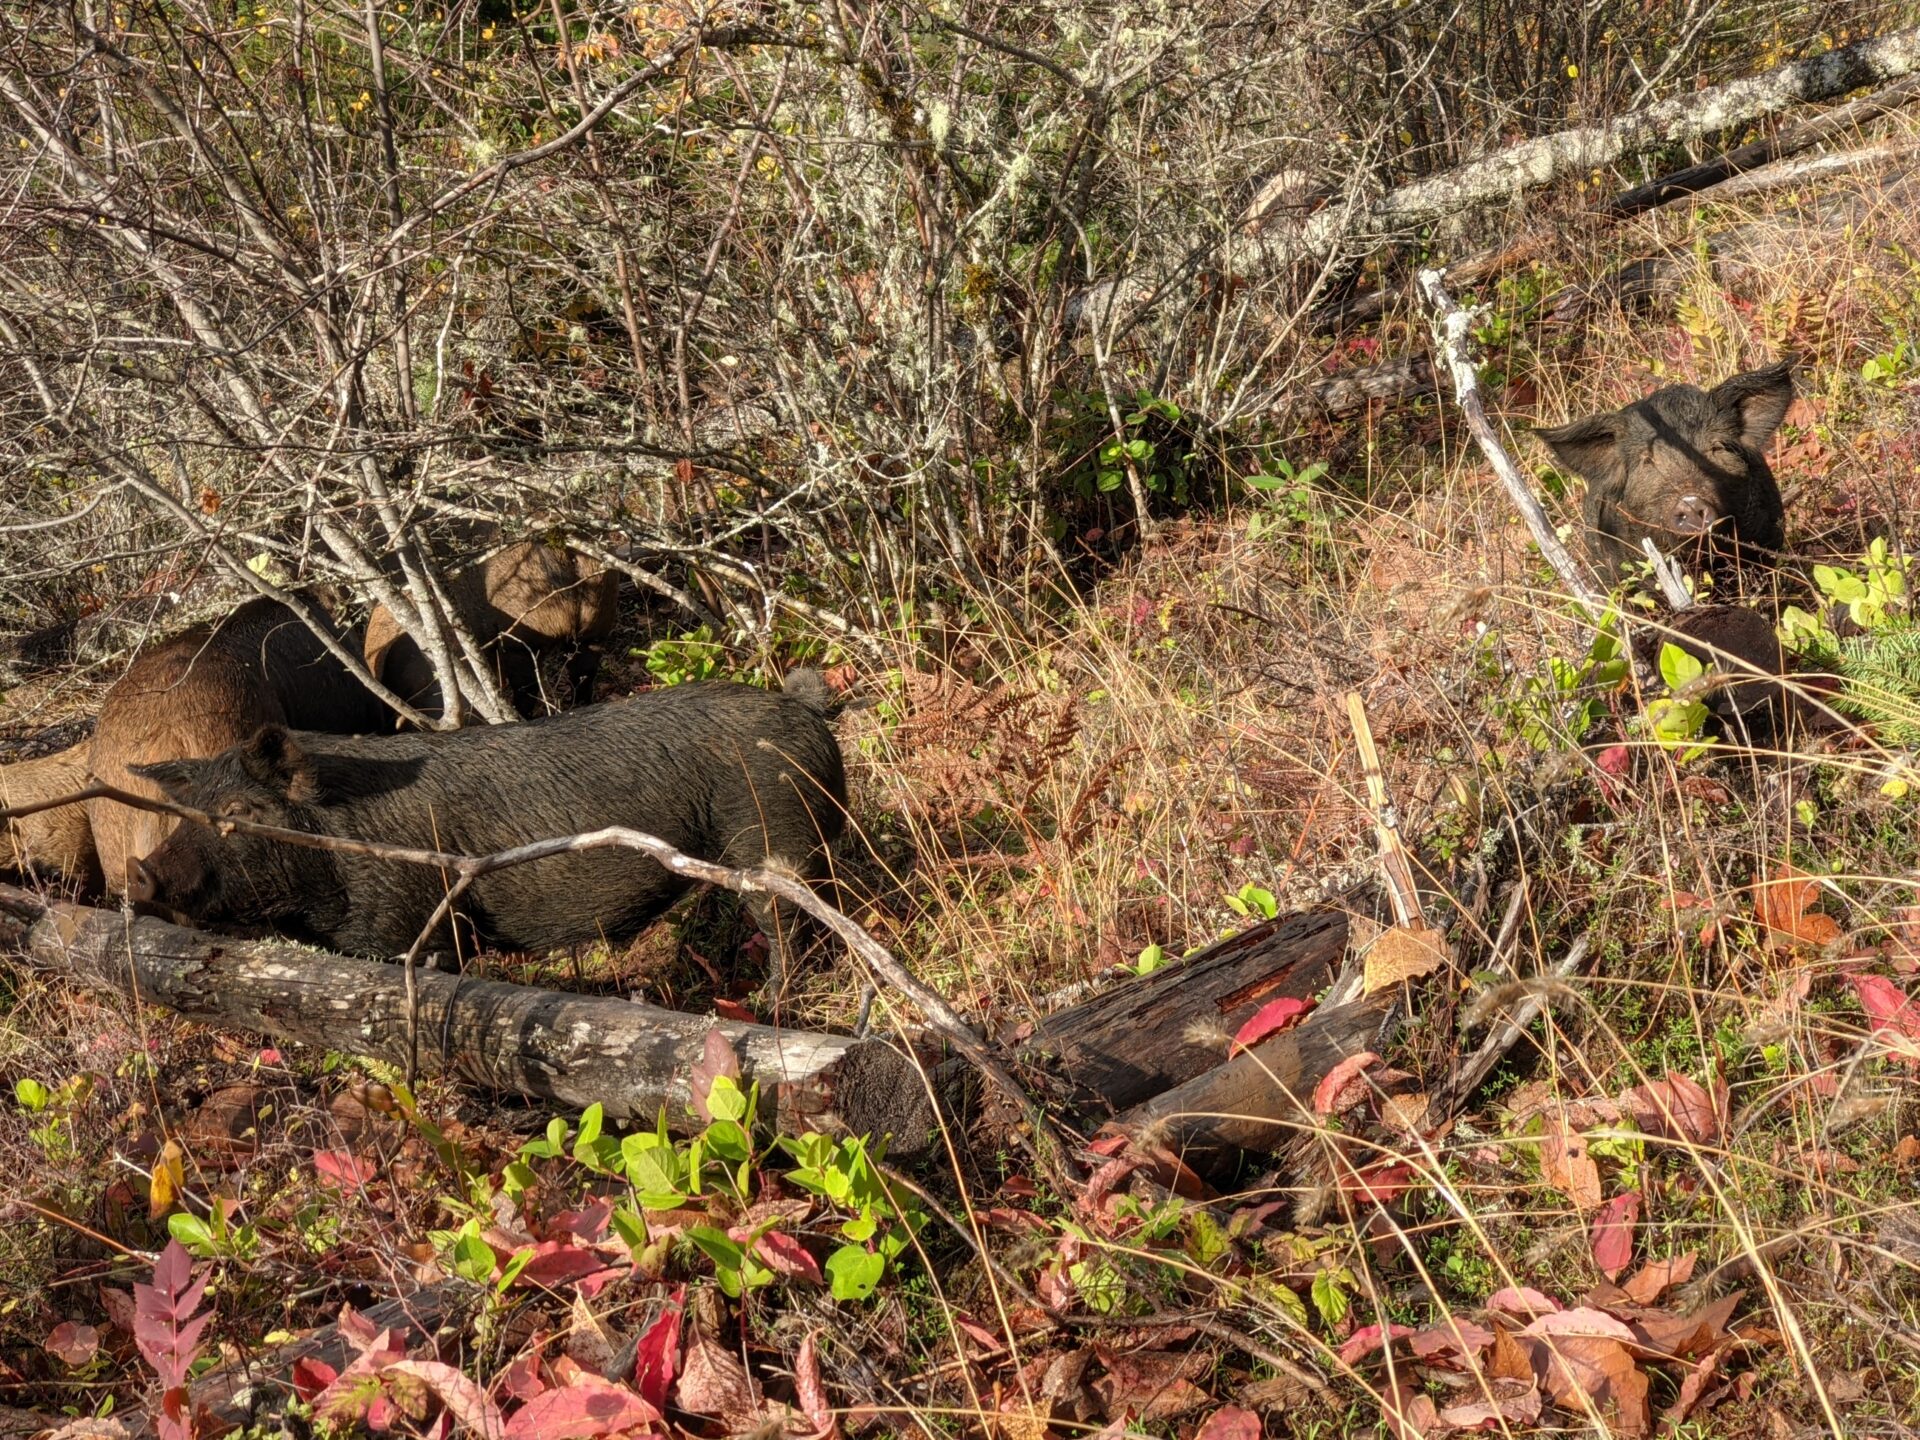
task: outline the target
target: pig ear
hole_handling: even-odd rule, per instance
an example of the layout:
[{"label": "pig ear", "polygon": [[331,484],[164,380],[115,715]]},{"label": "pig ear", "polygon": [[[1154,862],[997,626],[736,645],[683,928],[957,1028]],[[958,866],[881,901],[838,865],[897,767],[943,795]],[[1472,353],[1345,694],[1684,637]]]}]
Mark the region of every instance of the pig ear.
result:
[{"label": "pig ear", "polygon": [[1732,418],[1744,443],[1756,450],[1764,449],[1783,419],[1794,398],[1792,375],[1793,363],[1790,358],[1764,368],[1737,375],[1723,382],[1711,392],[1711,398],[1718,409]]},{"label": "pig ear", "polygon": [[1617,414],[1606,414],[1587,418],[1559,427],[1536,430],[1536,434],[1549,448],[1561,466],[1591,481],[1603,480],[1617,468],[1619,430]]},{"label": "pig ear", "polygon": [[166,797],[178,803],[190,803],[188,797],[199,768],[197,762],[189,760],[171,760],[127,766],[130,772],[157,785]]},{"label": "pig ear", "polygon": [[278,725],[261,726],[242,749],[240,758],[245,769],[251,777],[287,801],[298,804],[315,798],[319,792],[318,778],[311,760],[299,747],[285,727]]}]

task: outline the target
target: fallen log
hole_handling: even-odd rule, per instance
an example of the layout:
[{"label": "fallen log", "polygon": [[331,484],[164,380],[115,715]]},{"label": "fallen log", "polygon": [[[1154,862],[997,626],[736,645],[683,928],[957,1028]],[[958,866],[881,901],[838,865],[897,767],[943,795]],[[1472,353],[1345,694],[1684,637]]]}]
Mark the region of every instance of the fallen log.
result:
[{"label": "fallen log", "polygon": [[1861,125],[1920,99],[1920,76],[1908,75],[1861,99],[1844,104],[1813,119],[1618,194],[1601,208],[1600,213],[1610,219],[1625,218],[1710,188],[1734,176],[1805,151],[1857,130]]},{"label": "fallen log", "polygon": [[[575,995],[433,971],[416,975],[421,1070],[468,1084],[577,1108],[599,1102],[609,1117],[650,1123],[664,1111],[671,1129],[690,1130],[688,1077],[716,1027],[735,1047],[746,1080],[761,1083],[764,1116],[784,1133],[819,1130],[893,1136],[893,1154],[917,1154],[938,1126],[938,1105],[916,1060],[891,1041],[809,1033],[700,1017],[615,998]],[[277,939],[234,939],[41,897],[0,884],[0,940],[16,945],[32,963],[90,988],[127,993],[193,1019],[405,1065],[409,1055],[407,971],[399,965],[347,958]]]},{"label": "fallen log", "polygon": [[1047,1067],[1061,1081],[1064,1103],[1083,1113],[1105,1116],[1136,1105],[1217,1065],[1225,1052],[1225,1040],[1261,1006],[1279,998],[1308,998],[1324,988],[1345,954],[1349,928],[1347,914],[1332,909],[1288,915],[1260,923],[1139,980],[1126,982],[1045,1019],[1019,1052],[1023,1062]]},{"label": "fallen log", "polygon": [[[252,1358],[223,1365],[195,1379],[190,1390],[195,1418],[215,1420],[222,1427],[243,1427],[281,1409],[295,1395],[290,1376],[296,1361],[309,1358],[341,1372],[363,1348],[336,1322]],[[482,1289],[466,1280],[445,1280],[369,1307],[360,1318],[376,1332],[392,1329],[417,1359],[420,1347],[448,1330],[457,1333],[484,1298]]]},{"label": "fallen log", "polygon": [[1316,1123],[1310,1103],[1317,1084],[1345,1057],[1377,1048],[1396,1015],[1398,990],[1316,1012],[1295,1029],[1283,1031],[1230,1060],[1125,1112],[1112,1128],[1150,1140],[1202,1174],[1217,1175],[1236,1167],[1242,1153],[1277,1154]]}]

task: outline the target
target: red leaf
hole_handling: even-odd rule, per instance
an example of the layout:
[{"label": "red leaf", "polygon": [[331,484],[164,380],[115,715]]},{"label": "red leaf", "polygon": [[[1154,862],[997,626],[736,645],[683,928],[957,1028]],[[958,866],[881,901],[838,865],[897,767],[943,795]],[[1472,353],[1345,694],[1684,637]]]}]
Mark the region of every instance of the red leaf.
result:
[{"label": "red leaf", "polygon": [[152,1285],[134,1284],[135,1325],[134,1336],[137,1348],[154,1370],[165,1392],[184,1386],[189,1369],[200,1352],[200,1336],[212,1319],[211,1312],[194,1315],[206,1287],[206,1278],[192,1279],[192,1263],[178,1239],[170,1241],[155,1264]]},{"label": "red leaf", "polygon": [[[1098,1138],[1088,1144],[1086,1148],[1090,1153],[1105,1157],[1112,1157],[1126,1148],[1130,1142],[1131,1137],[1124,1133],[1116,1133]],[[1008,1186],[1003,1186],[1003,1190],[1011,1194],[1010,1181]]]},{"label": "red leaf", "polygon": [[1225,1406],[1213,1413],[1196,1431],[1193,1440],[1261,1440],[1264,1427],[1259,1416],[1248,1410],[1233,1406]]},{"label": "red leaf", "polygon": [[1320,1081],[1313,1092],[1312,1109],[1316,1115],[1327,1115],[1354,1104],[1368,1092],[1358,1079],[1369,1065],[1379,1062],[1380,1057],[1370,1050],[1341,1059]]},{"label": "red leaf", "polygon": [[1721,1134],[1720,1116],[1714,1100],[1703,1087],[1689,1077],[1670,1070],[1665,1079],[1630,1089],[1622,1098],[1622,1105],[1631,1111],[1641,1129],[1656,1135],[1664,1135],[1702,1145],[1714,1143]]},{"label": "red leaf", "polygon": [[1617,778],[1623,778],[1630,772],[1631,764],[1629,747],[1624,744],[1617,744],[1604,748],[1596,757],[1596,763],[1601,770],[1608,775]]},{"label": "red leaf", "polygon": [[816,1285],[825,1283],[818,1261],[795,1237],[777,1230],[771,1230],[760,1235],[754,1243],[754,1250],[757,1256],[775,1272],[789,1277],[805,1279]]},{"label": "red leaf", "polygon": [[660,1411],[633,1392],[602,1382],[550,1389],[522,1406],[506,1423],[502,1440],[582,1440],[655,1426],[663,1419]]},{"label": "red leaf", "polygon": [[336,1151],[315,1151],[312,1158],[316,1173],[349,1186],[361,1187],[377,1177],[378,1171],[372,1163],[348,1152]]},{"label": "red leaf", "polygon": [[1284,996],[1260,1007],[1236,1032],[1229,1050],[1229,1058],[1240,1050],[1252,1048],[1262,1040],[1297,1023],[1315,1008],[1316,1001]]},{"label": "red leaf", "polygon": [[735,1001],[722,997],[715,997],[712,1002],[715,1011],[721,1018],[747,1024],[758,1024],[758,1018],[749,1008]]},{"label": "red leaf", "polygon": [[1337,1357],[1342,1363],[1350,1366],[1375,1351],[1383,1349],[1397,1339],[1413,1334],[1413,1327],[1393,1323],[1387,1326],[1372,1324],[1359,1329],[1337,1350]]},{"label": "red leaf", "polygon": [[1503,1288],[1490,1296],[1487,1303],[1489,1308],[1525,1318],[1555,1313],[1562,1308],[1557,1302],[1536,1289],[1521,1286]]},{"label": "red leaf", "polygon": [[338,1380],[338,1371],[324,1361],[311,1356],[301,1356],[294,1361],[291,1371],[291,1379],[296,1393],[301,1400],[310,1404]]},{"label": "red leaf", "polygon": [[708,1031],[702,1060],[693,1066],[689,1082],[693,1110],[702,1121],[711,1124],[713,1117],[708,1107],[708,1099],[714,1079],[724,1075],[736,1081],[741,1077],[741,1067],[736,1051],[718,1027]]},{"label": "red leaf", "polygon": [[1417,1331],[1409,1339],[1409,1349],[1416,1358],[1426,1360],[1470,1359],[1494,1343],[1495,1337],[1492,1331],[1468,1321],[1450,1318],[1443,1323]]},{"label": "red leaf", "polygon": [[1857,974],[1848,976],[1871,1023],[1873,1036],[1886,1045],[1891,1053],[1909,1066],[1920,1064],[1920,1006],[1894,982],[1882,976]]},{"label": "red leaf", "polygon": [[97,1287],[97,1292],[111,1324],[129,1336],[133,1334],[136,1322],[135,1306],[131,1292],[102,1284]]},{"label": "red leaf", "polygon": [[815,1332],[810,1331],[803,1340],[795,1362],[794,1373],[796,1396],[801,1410],[814,1427],[813,1440],[831,1440],[839,1434],[839,1420],[825,1392],[815,1342]]},{"label": "red leaf", "polygon": [[1614,1280],[1624,1271],[1631,1259],[1635,1227],[1641,1202],[1640,1193],[1629,1191],[1606,1203],[1596,1216],[1591,1233],[1591,1249],[1597,1268],[1610,1280]]},{"label": "red leaf", "polygon": [[1123,1155],[1104,1162],[1088,1179],[1078,1207],[1085,1213],[1097,1216],[1101,1214],[1105,1203],[1116,1186],[1143,1163],[1141,1158],[1129,1155]]},{"label": "red leaf", "polygon": [[99,1349],[99,1333],[93,1326],[67,1321],[57,1325],[42,1343],[44,1349],[70,1367],[76,1368],[86,1365]]},{"label": "red leaf", "polygon": [[1757,881],[1753,888],[1755,913],[1770,942],[1776,945],[1806,944],[1812,946],[1824,946],[1838,941],[1845,932],[1832,917],[1810,909],[1819,895],[1818,883],[1791,865],[1782,865],[1773,875]]},{"label": "red leaf", "polygon": [[552,1288],[571,1281],[580,1282],[582,1291],[590,1293],[600,1287],[586,1283],[597,1277],[602,1285],[617,1269],[609,1254],[595,1248],[556,1240],[543,1242],[531,1248],[534,1255],[516,1275],[513,1286]]},{"label": "red leaf", "polygon": [[1408,1163],[1381,1162],[1366,1167],[1357,1172],[1341,1177],[1341,1190],[1356,1200],[1378,1204],[1389,1204],[1410,1189],[1414,1172],[1413,1166]]},{"label": "red leaf", "polygon": [[1574,1309],[1558,1311],[1536,1317],[1520,1334],[1533,1338],[1558,1337],[1595,1337],[1632,1344],[1636,1338],[1634,1332],[1625,1324],[1606,1313],[1590,1307],[1581,1307]]},{"label": "red leaf", "polygon": [[684,1284],[674,1289],[661,1313],[641,1336],[636,1349],[634,1383],[641,1396],[657,1409],[664,1410],[678,1364],[685,1289]]},{"label": "red leaf", "polygon": [[282,1054],[277,1048],[268,1047],[260,1050],[258,1056],[258,1063],[269,1066],[276,1066],[282,1064]]}]

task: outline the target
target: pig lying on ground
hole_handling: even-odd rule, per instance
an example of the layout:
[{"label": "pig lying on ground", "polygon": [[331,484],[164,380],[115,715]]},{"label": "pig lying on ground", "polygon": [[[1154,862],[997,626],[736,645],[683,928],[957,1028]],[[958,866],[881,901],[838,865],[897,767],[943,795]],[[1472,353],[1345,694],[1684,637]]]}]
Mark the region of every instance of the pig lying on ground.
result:
[{"label": "pig lying on ground", "polygon": [[[620,825],[658,836],[686,854],[737,866],[772,864],[812,880],[823,874],[827,848],[842,830],[846,793],[841,751],[825,720],[831,696],[817,672],[797,671],[782,694],[731,683],[687,684],[520,724],[357,738],[292,733],[273,725],[220,756],[143,765],[139,773],[175,799],[211,814],[327,835],[480,856],[536,841]],[[392,958],[411,948],[445,894],[449,879],[436,869],[184,825],[136,869],[133,898],[208,923],[264,923],[335,951]],[[632,937],[662,913],[691,883],[632,850],[613,848],[555,856],[477,879],[459,906],[457,934],[432,937],[438,948],[529,950]],[[783,974],[784,951],[769,901],[753,896],[747,901],[773,948],[776,976]]]},{"label": "pig lying on ground", "polygon": [[1781,493],[1762,453],[1793,400],[1790,360],[1736,376],[1707,391],[1685,384],[1666,387],[1617,411],[1537,432],[1561,465],[1587,481],[1584,512],[1589,547],[1602,570],[1615,579],[1624,563],[1644,559],[1640,540],[1650,536],[1661,550],[1695,561],[1780,549],[1785,535]]},{"label": "pig lying on ground", "polygon": [[[567,653],[568,701],[575,706],[590,703],[604,638],[612,631],[617,612],[618,575],[567,547],[532,539],[510,545],[447,580],[448,597],[465,628],[494,658],[498,679],[521,715],[532,713],[540,704],[538,653],[556,649]],[[369,619],[364,653],[371,673],[418,709],[437,718],[445,708],[431,660],[384,606],[376,606]]]},{"label": "pig lying on ground", "polygon": [[[138,774],[145,762],[216,755],[270,724],[348,733],[384,728],[388,712],[291,610],[275,601],[255,598],[219,622],[196,625],[142,652],[105,696],[88,755],[90,769],[100,782],[153,798],[164,798],[159,788]],[[155,850],[179,822],[172,817],[97,799],[88,803],[88,818],[106,888],[115,895],[124,889],[131,863]]]},{"label": "pig lying on ground", "polygon": [[[6,821],[0,840],[0,868],[60,876],[90,887],[98,883],[97,860],[85,804],[76,804],[43,811]],[[0,809],[32,804],[83,790],[89,783],[89,741],[83,741],[65,751],[0,767]]]}]

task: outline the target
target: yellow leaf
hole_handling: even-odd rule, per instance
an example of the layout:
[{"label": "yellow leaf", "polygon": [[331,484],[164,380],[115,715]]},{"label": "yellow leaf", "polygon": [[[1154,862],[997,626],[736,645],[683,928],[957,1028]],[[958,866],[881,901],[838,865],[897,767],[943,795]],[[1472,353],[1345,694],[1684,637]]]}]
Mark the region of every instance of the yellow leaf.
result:
[{"label": "yellow leaf", "polygon": [[184,1186],[184,1151],[177,1141],[169,1139],[164,1143],[151,1175],[150,1198],[150,1217],[157,1220],[169,1213],[175,1206]]},{"label": "yellow leaf", "polygon": [[1364,994],[1370,995],[1395,984],[1425,976],[1438,968],[1450,959],[1445,940],[1433,929],[1395,926],[1385,930],[1364,955]]}]

